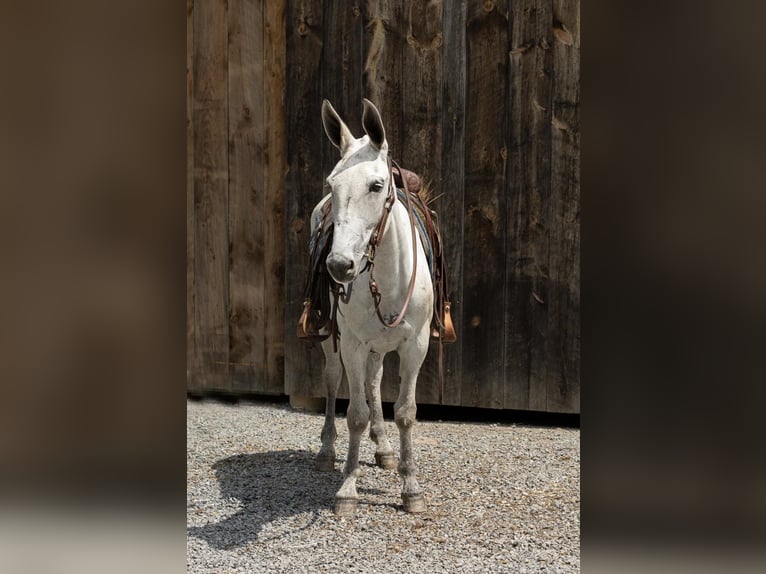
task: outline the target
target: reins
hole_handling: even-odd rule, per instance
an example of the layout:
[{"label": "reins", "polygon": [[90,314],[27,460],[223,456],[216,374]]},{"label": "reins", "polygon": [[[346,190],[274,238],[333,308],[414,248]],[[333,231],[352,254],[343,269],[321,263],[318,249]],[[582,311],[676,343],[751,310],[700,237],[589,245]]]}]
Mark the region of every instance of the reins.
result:
[{"label": "reins", "polygon": [[412,239],[413,265],[407,293],[400,312],[391,315],[395,318],[390,322],[386,321],[380,310],[380,304],[382,297],[377,283],[374,278],[374,261],[376,250],[382,241],[389,214],[396,200],[396,191],[393,178],[393,166],[401,171],[400,165],[389,159],[389,194],[386,200],[383,213],[371,236],[365,255],[367,262],[365,269],[369,269],[369,289],[373,298],[377,317],[386,328],[393,328],[399,325],[403,319],[412,297],[414,290],[417,268],[418,257],[417,250],[417,233],[415,227],[414,212],[410,196],[410,192],[406,180],[403,179],[403,183]]}]

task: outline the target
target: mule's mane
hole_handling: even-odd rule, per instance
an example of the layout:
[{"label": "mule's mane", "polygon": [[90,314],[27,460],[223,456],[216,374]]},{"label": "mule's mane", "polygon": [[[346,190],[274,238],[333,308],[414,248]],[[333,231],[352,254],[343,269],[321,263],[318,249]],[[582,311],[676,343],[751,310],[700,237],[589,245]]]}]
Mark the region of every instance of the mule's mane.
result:
[{"label": "mule's mane", "polygon": [[425,205],[427,206],[441,196],[435,196],[433,190],[431,181],[430,180],[427,182],[423,182],[420,190],[419,195]]},{"label": "mule's mane", "polygon": [[441,197],[441,194],[437,196],[434,193],[431,180],[425,181],[423,180],[422,176],[414,172],[404,169],[404,173],[400,176],[398,176],[403,183],[406,178],[409,185],[410,191],[416,194],[424,206],[428,206],[433,202]]}]

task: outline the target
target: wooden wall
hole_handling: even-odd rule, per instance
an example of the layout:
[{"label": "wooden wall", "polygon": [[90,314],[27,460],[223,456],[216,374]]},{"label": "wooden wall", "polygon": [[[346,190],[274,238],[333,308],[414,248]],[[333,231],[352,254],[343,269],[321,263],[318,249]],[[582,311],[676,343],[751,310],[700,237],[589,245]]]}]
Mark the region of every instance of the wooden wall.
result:
[{"label": "wooden wall", "polygon": [[262,0],[187,0],[188,191],[187,210],[187,374],[189,391],[282,393],[284,385],[284,231],[285,111],[283,102],[285,83],[285,3]]},{"label": "wooden wall", "polygon": [[[433,182],[443,196],[437,203],[448,251],[459,343],[446,347],[446,404],[566,412],[579,410],[579,2],[562,0],[486,1],[418,3],[399,1],[344,1],[329,3],[305,0],[288,2],[287,74],[288,152],[287,200],[286,392],[319,396],[320,352],[289,336],[299,311],[310,210],[321,194],[323,180],[336,160],[336,150],[325,141],[319,118],[319,102],[327,96],[344,117],[354,133],[360,134],[361,97],[369,97],[381,109],[393,157]],[[431,353],[420,376],[418,401],[438,403],[435,353]],[[383,388],[384,400],[395,400],[397,358],[390,356]]]},{"label": "wooden wall", "polygon": [[[435,203],[445,239],[458,343],[445,346],[447,373],[444,404],[579,413],[580,382],[579,291],[579,0],[453,1],[440,2],[279,0],[275,2],[196,2],[190,10],[190,129],[189,309],[190,387],[320,396],[321,350],[294,337],[306,271],[310,212],[322,195],[324,179],[337,159],[337,151],[325,138],[320,119],[321,100],[328,97],[356,135],[361,134],[361,97],[370,98],[380,108],[393,158],[425,176],[443,196]],[[439,402],[435,348],[421,371],[417,398],[422,404]],[[383,400],[394,401],[398,384],[396,355],[388,356],[383,384]]]}]

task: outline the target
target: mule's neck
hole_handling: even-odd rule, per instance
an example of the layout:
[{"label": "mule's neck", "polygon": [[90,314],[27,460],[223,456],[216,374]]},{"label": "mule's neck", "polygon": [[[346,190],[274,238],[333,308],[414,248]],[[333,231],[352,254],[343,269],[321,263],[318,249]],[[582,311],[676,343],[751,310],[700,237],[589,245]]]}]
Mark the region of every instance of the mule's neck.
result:
[{"label": "mule's neck", "polygon": [[[411,229],[409,217],[406,207],[399,201],[395,199],[380,243],[376,250],[374,276],[378,285],[393,297],[399,297],[403,299],[408,289],[413,267],[412,233],[417,231]],[[418,252],[423,249],[418,244]],[[419,257],[416,252],[415,256]]]}]

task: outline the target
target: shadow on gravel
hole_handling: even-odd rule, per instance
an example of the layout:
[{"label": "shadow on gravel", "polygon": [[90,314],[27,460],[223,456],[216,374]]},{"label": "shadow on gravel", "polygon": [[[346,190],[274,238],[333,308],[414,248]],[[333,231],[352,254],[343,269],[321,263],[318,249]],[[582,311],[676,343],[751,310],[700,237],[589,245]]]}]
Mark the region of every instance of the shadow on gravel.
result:
[{"label": "shadow on gravel", "polygon": [[342,475],[338,467],[332,472],[320,472],[314,468],[314,453],[303,450],[283,450],[263,453],[235,455],[218,461],[213,465],[219,485],[221,498],[238,500],[242,507],[238,512],[218,522],[188,528],[187,534],[204,540],[213,548],[226,549],[245,545],[257,539],[260,531],[264,525],[280,518],[306,513],[312,514],[308,527],[315,521],[319,510],[332,508],[334,496],[342,481]]}]

